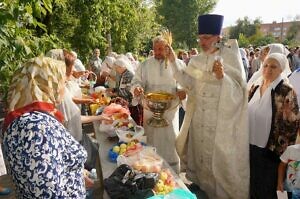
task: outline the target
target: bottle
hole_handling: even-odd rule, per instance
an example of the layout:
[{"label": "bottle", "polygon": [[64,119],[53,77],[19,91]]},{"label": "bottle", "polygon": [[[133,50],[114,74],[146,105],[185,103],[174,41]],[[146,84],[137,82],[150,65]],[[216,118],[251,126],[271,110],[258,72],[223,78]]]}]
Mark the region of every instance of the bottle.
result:
[{"label": "bottle", "polygon": [[95,168],[93,168],[90,172],[90,176],[88,176],[92,179],[97,179],[97,173]]}]

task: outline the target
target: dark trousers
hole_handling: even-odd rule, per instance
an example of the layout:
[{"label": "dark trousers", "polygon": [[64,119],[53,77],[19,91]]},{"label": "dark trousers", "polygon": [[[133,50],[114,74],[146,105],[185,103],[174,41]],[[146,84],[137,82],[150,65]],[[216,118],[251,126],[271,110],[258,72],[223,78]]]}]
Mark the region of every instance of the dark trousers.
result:
[{"label": "dark trousers", "polygon": [[185,114],[185,110],[181,107],[179,109],[179,130],[181,128],[184,118]]},{"label": "dark trousers", "polygon": [[279,156],[273,152],[267,149],[258,147],[254,145],[250,145],[250,193],[251,199],[277,199],[276,188],[277,190],[277,179],[278,173],[277,175],[278,166],[280,162]]}]

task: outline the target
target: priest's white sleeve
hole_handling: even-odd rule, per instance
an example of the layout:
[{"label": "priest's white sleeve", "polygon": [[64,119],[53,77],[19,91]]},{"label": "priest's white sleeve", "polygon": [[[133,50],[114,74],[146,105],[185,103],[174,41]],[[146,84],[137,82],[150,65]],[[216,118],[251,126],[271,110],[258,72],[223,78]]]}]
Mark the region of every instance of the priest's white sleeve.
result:
[{"label": "priest's white sleeve", "polygon": [[174,77],[178,82],[184,89],[191,90],[193,87],[194,83],[194,79],[185,72],[185,68],[188,68],[184,65],[186,64],[180,60],[176,59],[173,63],[170,64],[172,68]]},{"label": "priest's white sleeve", "polygon": [[136,87],[140,87],[144,88],[145,84],[145,79],[143,71],[145,67],[145,62],[144,62],[140,64],[137,69],[133,78],[131,82],[131,88],[130,90],[132,94],[134,94],[134,90]]}]

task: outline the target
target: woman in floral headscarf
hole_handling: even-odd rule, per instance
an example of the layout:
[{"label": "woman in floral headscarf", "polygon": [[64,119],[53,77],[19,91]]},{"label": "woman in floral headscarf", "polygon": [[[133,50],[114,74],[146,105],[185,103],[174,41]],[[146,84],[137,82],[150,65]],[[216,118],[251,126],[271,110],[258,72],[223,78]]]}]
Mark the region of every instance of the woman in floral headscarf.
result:
[{"label": "woman in floral headscarf", "polygon": [[38,57],[30,60],[23,65],[13,78],[8,96],[9,107],[9,112],[4,121],[4,142],[6,155],[11,169],[11,173],[16,186],[17,198],[85,198],[85,193],[83,173],[83,165],[86,160],[86,153],[83,147],[69,134],[61,123],[63,119],[61,114],[56,110],[55,106],[60,103],[63,98],[65,85],[65,77],[67,60],[64,62],[45,57]]},{"label": "woman in floral headscarf", "polygon": [[280,161],[279,157],[285,150],[288,146],[294,144],[297,136],[300,132],[299,125],[300,121],[300,117],[296,94],[292,87],[287,83],[285,81],[286,76],[285,71],[289,66],[288,61],[285,55],[281,53],[273,53],[268,55],[263,64],[261,70],[262,76],[255,86],[252,87],[249,93],[248,111],[249,117],[250,145],[250,190],[251,198],[263,199],[267,198],[269,199],[276,198],[277,178],[277,171]]}]

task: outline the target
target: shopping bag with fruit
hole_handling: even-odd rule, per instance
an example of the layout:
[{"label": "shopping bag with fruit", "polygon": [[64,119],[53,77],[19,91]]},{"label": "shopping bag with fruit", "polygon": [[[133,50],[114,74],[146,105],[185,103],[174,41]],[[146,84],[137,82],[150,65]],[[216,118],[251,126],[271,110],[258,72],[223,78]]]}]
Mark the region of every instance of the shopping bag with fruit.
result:
[{"label": "shopping bag with fruit", "polygon": [[117,157],[117,164],[119,165],[123,164],[127,164],[131,166],[136,170],[147,173],[150,172],[155,172],[157,173],[161,171],[163,160],[156,152],[156,150],[154,147],[144,146],[142,150],[140,152],[133,154],[135,155],[127,156],[121,155]]},{"label": "shopping bag with fruit", "polygon": [[127,156],[131,156],[141,151],[143,147],[143,143],[142,143],[137,140],[132,140],[132,141],[127,143],[123,142],[121,142],[114,146],[110,149],[108,154],[111,161],[116,162],[119,155],[123,155],[127,157]]}]

